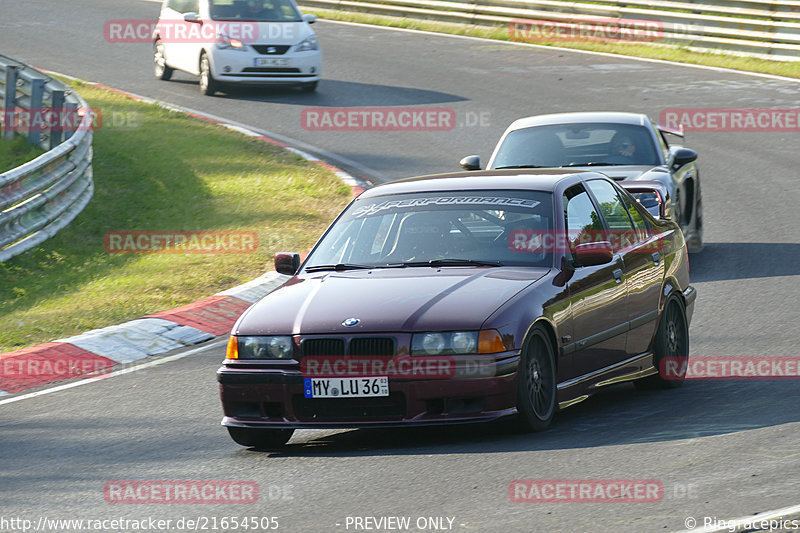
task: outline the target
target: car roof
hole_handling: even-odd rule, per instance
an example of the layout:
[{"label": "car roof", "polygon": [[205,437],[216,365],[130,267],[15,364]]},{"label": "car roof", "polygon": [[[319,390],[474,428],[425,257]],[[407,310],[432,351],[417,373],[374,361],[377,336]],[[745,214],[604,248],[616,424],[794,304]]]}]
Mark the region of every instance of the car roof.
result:
[{"label": "car roof", "polygon": [[532,116],[518,119],[511,124],[508,129],[513,130],[537,126],[558,124],[581,123],[608,123],[638,125],[645,125],[649,123],[647,115],[639,113],[619,112],[571,112],[569,113],[561,113]]},{"label": "car roof", "polygon": [[506,190],[528,190],[552,192],[559,183],[567,181],[571,183],[586,179],[599,177],[611,180],[602,173],[590,171],[577,171],[566,169],[506,169],[502,170],[466,171],[452,173],[429,175],[407,178],[379,185],[367,190],[360,195],[361,199],[386,195],[434,191]]}]

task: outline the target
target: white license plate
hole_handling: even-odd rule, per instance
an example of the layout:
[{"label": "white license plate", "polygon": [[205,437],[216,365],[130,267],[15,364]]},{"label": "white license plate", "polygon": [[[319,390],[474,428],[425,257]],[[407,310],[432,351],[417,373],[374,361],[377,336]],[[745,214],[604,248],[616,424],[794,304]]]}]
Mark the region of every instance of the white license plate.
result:
[{"label": "white license plate", "polygon": [[255,67],[280,66],[286,66],[290,64],[290,60],[285,58],[273,58],[259,57],[254,59]]},{"label": "white license plate", "polygon": [[360,377],[358,378],[304,378],[304,394],[306,398],[338,398],[361,397],[376,397],[389,396],[388,377]]}]

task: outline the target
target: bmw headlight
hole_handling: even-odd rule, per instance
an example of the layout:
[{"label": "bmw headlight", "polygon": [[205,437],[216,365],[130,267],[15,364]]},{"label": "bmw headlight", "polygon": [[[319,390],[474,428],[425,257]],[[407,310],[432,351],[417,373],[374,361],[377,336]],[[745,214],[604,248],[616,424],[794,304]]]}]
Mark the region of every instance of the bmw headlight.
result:
[{"label": "bmw headlight", "polygon": [[412,338],[411,355],[458,355],[498,353],[513,349],[512,341],[505,342],[497,330],[489,329],[477,331],[443,332],[430,332],[413,334]]},{"label": "bmw headlight", "polygon": [[319,48],[317,39],[315,35],[312,35],[307,38],[295,46],[295,52],[307,51],[311,51],[318,50]]},{"label": "bmw headlight", "polygon": [[228,354],[228,358],[239,359],[293,359],[293,344],[292,337],[288,336],[240,336],[238,337],[231,337],[236,339],[235,354],[231,354],[233,348],[229,346]]}]

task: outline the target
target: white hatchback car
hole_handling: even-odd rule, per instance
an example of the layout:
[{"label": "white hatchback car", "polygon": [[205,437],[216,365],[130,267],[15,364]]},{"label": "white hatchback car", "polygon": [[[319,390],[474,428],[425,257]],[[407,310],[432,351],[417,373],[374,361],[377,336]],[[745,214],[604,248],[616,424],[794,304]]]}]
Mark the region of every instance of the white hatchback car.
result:
[{"label": "white hatchback car", "polygon": [[154,35],[155,76],[167,81],[177,69],[200,77],[200,89],[203,94],[212,95],[224,84],[281,85],[299,86],[306,91],[314,91],[320,78],[322,58],[315,32],[310,26],[316,19],[315,15],[301,15],[294,0],[164,0]]}]

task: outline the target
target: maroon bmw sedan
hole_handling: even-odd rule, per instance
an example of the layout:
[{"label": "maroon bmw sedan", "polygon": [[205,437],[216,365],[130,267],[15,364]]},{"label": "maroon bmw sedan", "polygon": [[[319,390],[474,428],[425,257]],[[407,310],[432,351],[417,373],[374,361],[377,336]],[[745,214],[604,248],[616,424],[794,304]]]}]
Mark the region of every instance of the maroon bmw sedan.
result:
[{"label": "maroon bmw sedan", "polygon": [[524,430],[547,429],[559,409],[581,401],[603,386],[628,380],[645,387],[674,387],[682,383],[689,352],[688,329],[697,292],[689,285],[688,251],[679,227],[667,218],[655,217],[618,184],[597,172],[496,170],[410,178],[378,186],[363,193],[335,220],[302,264],[298,254],[278,253],[275,258],[276,271],[292,276],[285,284],[249,308],[233,327],[224,364],[217,373],[224,413],[223,424],[238,444],[266,449],[283,446],[296,428],[374,427],[474,422],[514,415]]}]

